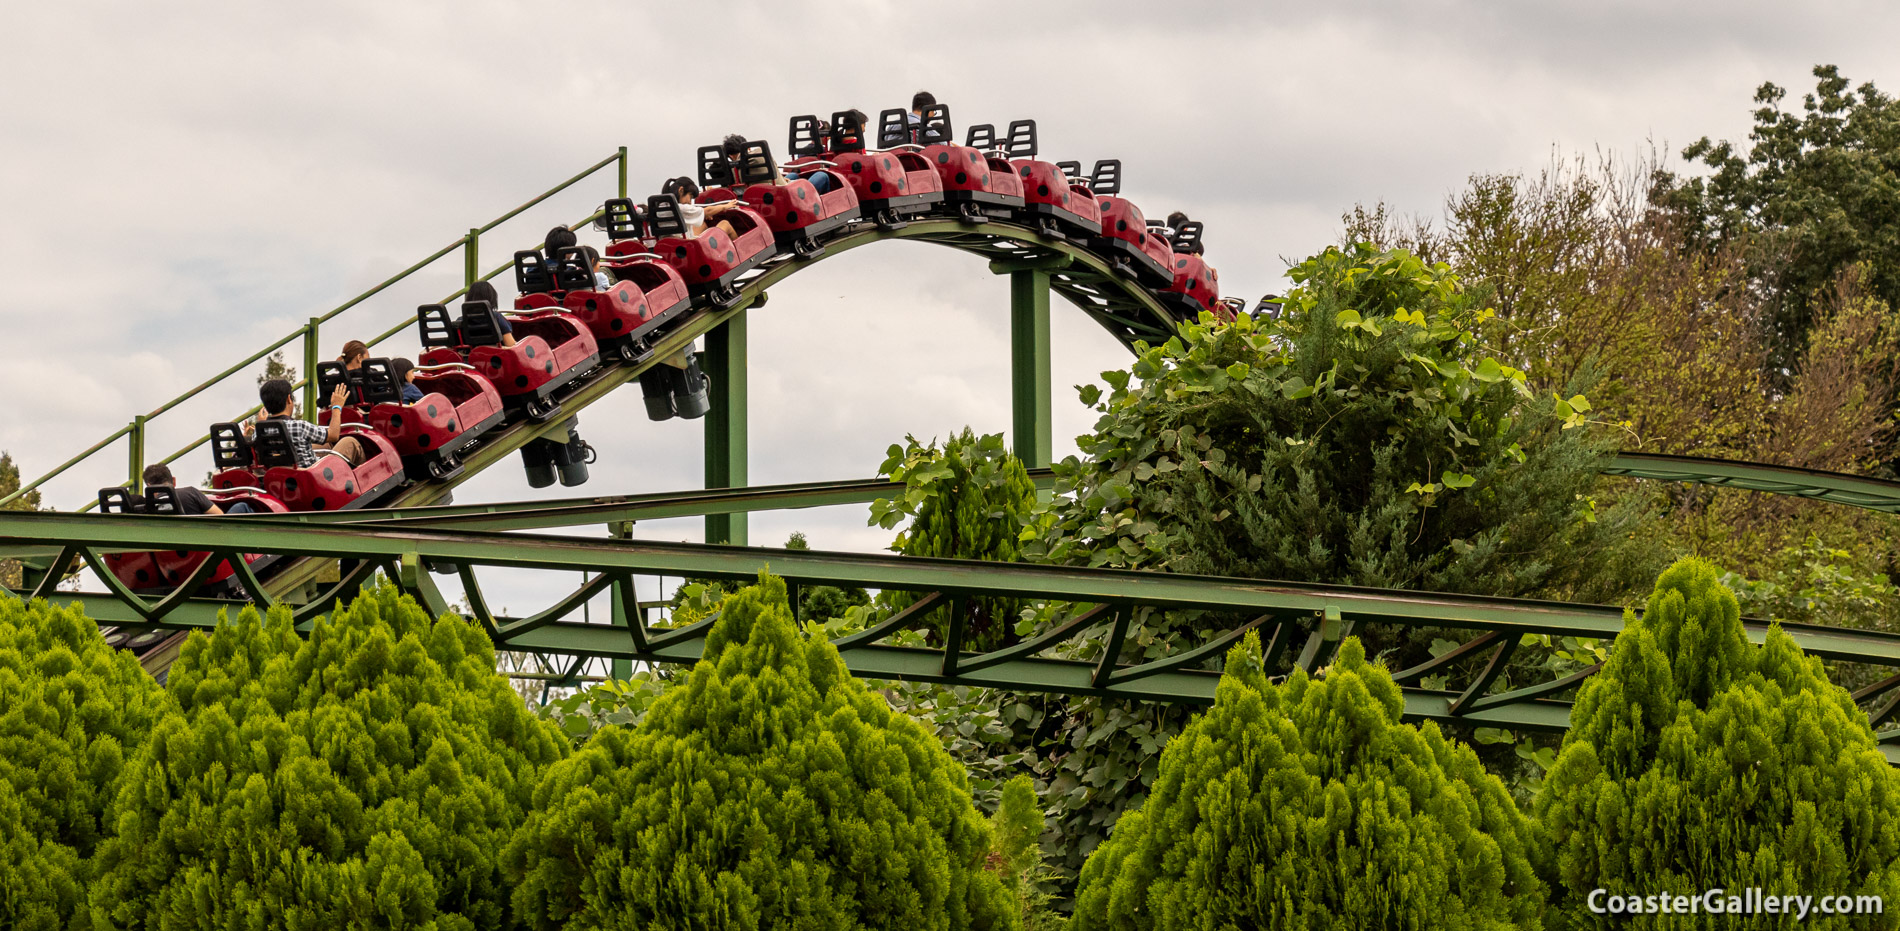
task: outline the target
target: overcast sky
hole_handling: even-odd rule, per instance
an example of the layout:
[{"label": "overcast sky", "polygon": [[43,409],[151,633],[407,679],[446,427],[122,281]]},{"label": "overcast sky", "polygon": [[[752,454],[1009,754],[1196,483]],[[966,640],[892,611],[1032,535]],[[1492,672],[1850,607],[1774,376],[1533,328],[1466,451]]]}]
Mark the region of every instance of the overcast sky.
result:
[{"label": "overcast sky", "polygon": [[[1536,171],[1556,152],[1677,150],[1699,136],[1744,137],[1755,86],[1770,79],[1801,94],[1816,63],[1837,63],[1850,80],[1900,88],[1900,13],[1888,3],[1312,3],[1092,2],[949,6],[895,2],[650,4],[593,2],[75,3],[11,4],[0,40],[0,325],[9,346],[0,373],[0,445],[33,477],[180,391],[626,144],[636,194],[691,169],[694,148],[734,131],[782,145],[787,115],[902,106],[921,87],[950,105],[957,125],[1036,117],[1048,159],[1121,157],[1127,194],[1153,216],[1180,208],[1207,222],[1208,251],[1227,292],[1252,298],[1279,287],[1285,264],[1335,240],[1342,210],[1383,199],[1403,211],[1430,214],[1473,172]],[[754,484],[867,476],[902,435],[1008,429],[1007,285],[971,256],[908,242],[858,250],[800,272],[752,316]],[[702,466],[697,422],[648,423],[632,387],[581,416],[583,434],[602,451],[586,493],[636,493],[695,487]],[[1126,356],[1079,313],[1059,302],[1054,316],[1058,456],[1092,420],[1069,389]],[[384,329],[460,284],[454,255],[421,280],[366,303],[328,326],[323,352]],[[848,508],[754,517],[753,542],[776,543],[801,528],[818,548],[877,549],[889,539]],[[611,169],[490,234],[485,265],[594,209],[613,189]],[[158,422],[149,445],[156,459],[256,399],[244,381]],[[49,503],[71,508],[123,476],[123,451],[51,484]],[[462,501],[527,498],[518,468],[501,467],[463,487]],[[697,520],[642,525],[657,538],[698,539]],[[204,453],[179,472],[194,479],[210,466]]]}]

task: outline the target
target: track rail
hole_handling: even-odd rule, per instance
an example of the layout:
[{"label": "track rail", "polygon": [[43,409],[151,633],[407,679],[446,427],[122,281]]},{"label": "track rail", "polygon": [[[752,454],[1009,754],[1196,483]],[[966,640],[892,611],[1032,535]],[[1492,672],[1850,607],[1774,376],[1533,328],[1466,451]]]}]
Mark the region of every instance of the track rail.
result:
[{"label": "track rail", "polygon": [[[1249,629],[1261,630],[1271,668],[1324,669],[1340,641],[1366,624],[1469,629],[1477,635],[1454,653],[1394,674],[1405,690],[1408,717],[1550,731],[1567,726],[1569,704],[1560,697],[1596,671],[1595,667],[1539,683],[1503,683],[1499,675],[1526,633],[1610,639],[1623,629],[1625,613],[1614,607],[1198,576],[908,557],[444,529],[422,521],[336,526],[229,518],[19,513],[4,517],[7,545],[58,548],[62,561],[118,550],[174,548],[211,551],[215,560],[246,552],[351,559],[356,567],[322,596],[292,609],[306,627],[376,570],[389,575],[436,613],[449,610],[427,567],[454,564],[478,622],[502,650],[654,662],[690,662],[700,654],[707,625],[672,628],[647,625],[636,581],[646,576],[696,576],[744,580],[767,568],[796,586],[822,584],[917,591],[946,606],[949,635],[938,649],[917,649],[878,642],[928,615],[922,610],[889,628],[838,640],[849,667],[860,676],[1202,705],[1212,700],[1216,674],[1202,667]],[[1889,758],[1900,765],[1900,730],[1892,726],[1900,685],[1900,635],[1784,623],[1782,627],[1806,652],[1829,659],[1876,665],[1894,673],[1859,692]],[[127,638],[150,631],[206,628],[237,602],[172,595],[156,600],[135,595],[104,573],[105,593],[37,592],[61,603],[86,602],[89,614]],[[965,652],[957,634],[972,598],[1006,597],[1070,605],[1069,619],[1041,637],[989,653]],[[477,570],[494,568],[590,574],[589,580],[546,611],[526,618],[498,616],[487,609]],[[1189,652],[1125,664],[1120,649],[1148,611],[1197,611],[1224,627]],[[575,622],[572,617],[590,598],[605,594],[615,608],[610,623]],[[1459,689],[1427,689],[1416,684],[1435,672],[1459,678]],[[1769,624],[1747,620],[1750,639],[1761,642]]]}]

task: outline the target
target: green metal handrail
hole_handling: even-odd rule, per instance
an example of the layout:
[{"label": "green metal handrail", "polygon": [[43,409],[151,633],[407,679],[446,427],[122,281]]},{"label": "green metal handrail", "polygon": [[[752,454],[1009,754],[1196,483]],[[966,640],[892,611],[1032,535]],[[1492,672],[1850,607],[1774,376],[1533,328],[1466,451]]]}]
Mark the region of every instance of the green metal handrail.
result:
[{"label": "green metal handrail", "polygon": [[[446,303],[462,296],[475,281],[486,281],[505,271],[513,263],[505,263],[484,274],[478,274],[479,236],[613,164],[618,164],[618,196],[628,196],[628,149],[624,145],[613,154],[481,226],[470,228],[466,234],[393,276],[359,294],[231,366],[197,386],[145,413],[45,474],[0,499],[0,507],[26,495],[122,438],[128,438],[128,482],[136,489],[144,463],[144,445],[147,425],[154,419],[206,391],[298,339],[304,339],[304,376],[292,387],[302,389],[304,410],[314,410],[314,371],[318,357],[318,336],[321,325],[459,249],[464,250],[465,285],[442,300]],[[208,442],[208,433],[156,463],[168,465]],[[413,316],[365,343],[373,347],[416,324]],[[597,210],[569,227],[576,230],[602,215]],[[262,406],[254,406],[232,419],[241,420],[257,413]],[[88,502],[77,510],[87,511],[97,503]]]}]

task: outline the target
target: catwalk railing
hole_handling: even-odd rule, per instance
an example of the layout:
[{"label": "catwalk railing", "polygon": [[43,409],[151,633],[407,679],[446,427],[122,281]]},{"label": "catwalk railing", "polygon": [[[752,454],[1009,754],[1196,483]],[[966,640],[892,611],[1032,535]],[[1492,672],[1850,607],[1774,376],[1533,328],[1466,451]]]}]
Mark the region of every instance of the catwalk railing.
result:
[{"label": "catwalk railing", "polygon": [[[475,282],[489,280],[512,267],[512,249],[509,261],[485,272],[480,269],[480,237],[509,220],[612,165],[618,165],[618,196],[627,196],[627,148],[622,146],[617,152],[482,225],[468,230],[465,234],[385,280],[356,295],[228,367],[217,375],[144,413],[66,461],[0,499],[1,506],[31,492],[64,473],[102,453],[120,439],[126,439],[127,485],[137,490],[142,469],[148,464],[170,464],[209,442],[208,432],[161,459],[146,461],[146,438],[154,421],[184,403],[221,387],[266,357],[301,339],[302,378],[296,381],[305,411],[318,410],[314,372],[322,357],[318,341],[323,324],[431,266],[457,250],[462,252],[464,285],[443,299],[444,303],[462,296]],[[365,342],[372,348],[416,324],[414,313],[405,313],[405,319]],[[600,214],[598,210],[570,226],[575,229],[592,222]],[[254,406],[229,420],[241,420],[256,414],[260,407]],[[97,502],[86,502],[78,510],[90,510]]]}]

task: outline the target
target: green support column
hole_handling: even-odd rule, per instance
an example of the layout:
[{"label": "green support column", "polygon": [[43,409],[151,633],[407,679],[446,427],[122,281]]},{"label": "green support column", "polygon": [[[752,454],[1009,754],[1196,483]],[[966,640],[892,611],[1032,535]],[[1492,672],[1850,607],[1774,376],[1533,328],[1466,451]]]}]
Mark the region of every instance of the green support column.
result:
[{"label": "green support column", "polygon": [[[610,590],[611,620],[612,625],[625,628],[635,624],[644,626],[644,617],[640,616],[637,607],[637,576],[629,575],[614,582]],[[623,681],[631,677],[632,661],[623,657],[616,657],[611,660],[610,675],[613,679]],[[633,521],[615,521],[608,524],[609,537],[616,540],[631,539]],[[629,604],[634,605],[634,612],[629,613]]]},{"label": "green support column", "polygon": [[135,494],[142,491],[142,475],[144,456],[146,415],[138,415],[133,418],[128,434],[128,486]]},{"label": "green support column", "polygon": [[[710,488],[742,487],[748,485],[747,361],[746,314],[742,311],[708,333],[703,365],[710,382],[710,411],[704,419],[705,469],[705,487]],[[747,545],[747,516],[743,513],[705,516],[706,542]]]},{"label": "green support column", "polygon": [[315,420],[319,402],[328,400],[318,398],[318,382],[316,371],[320,359],[319,348],[319,318],[310,317],[305,330],[303,345],[304,383],[301,415],[304,419]]},{"label": "green support column", "polygon": [[1049,272],[1042,270],[1019,270],[1011,272],[1012,397],[1013,401],[1012,438],[1015,454],[1030,468],[1046,468],[1052,464],[1051,388],[1049,318],[1050,299]]}]

